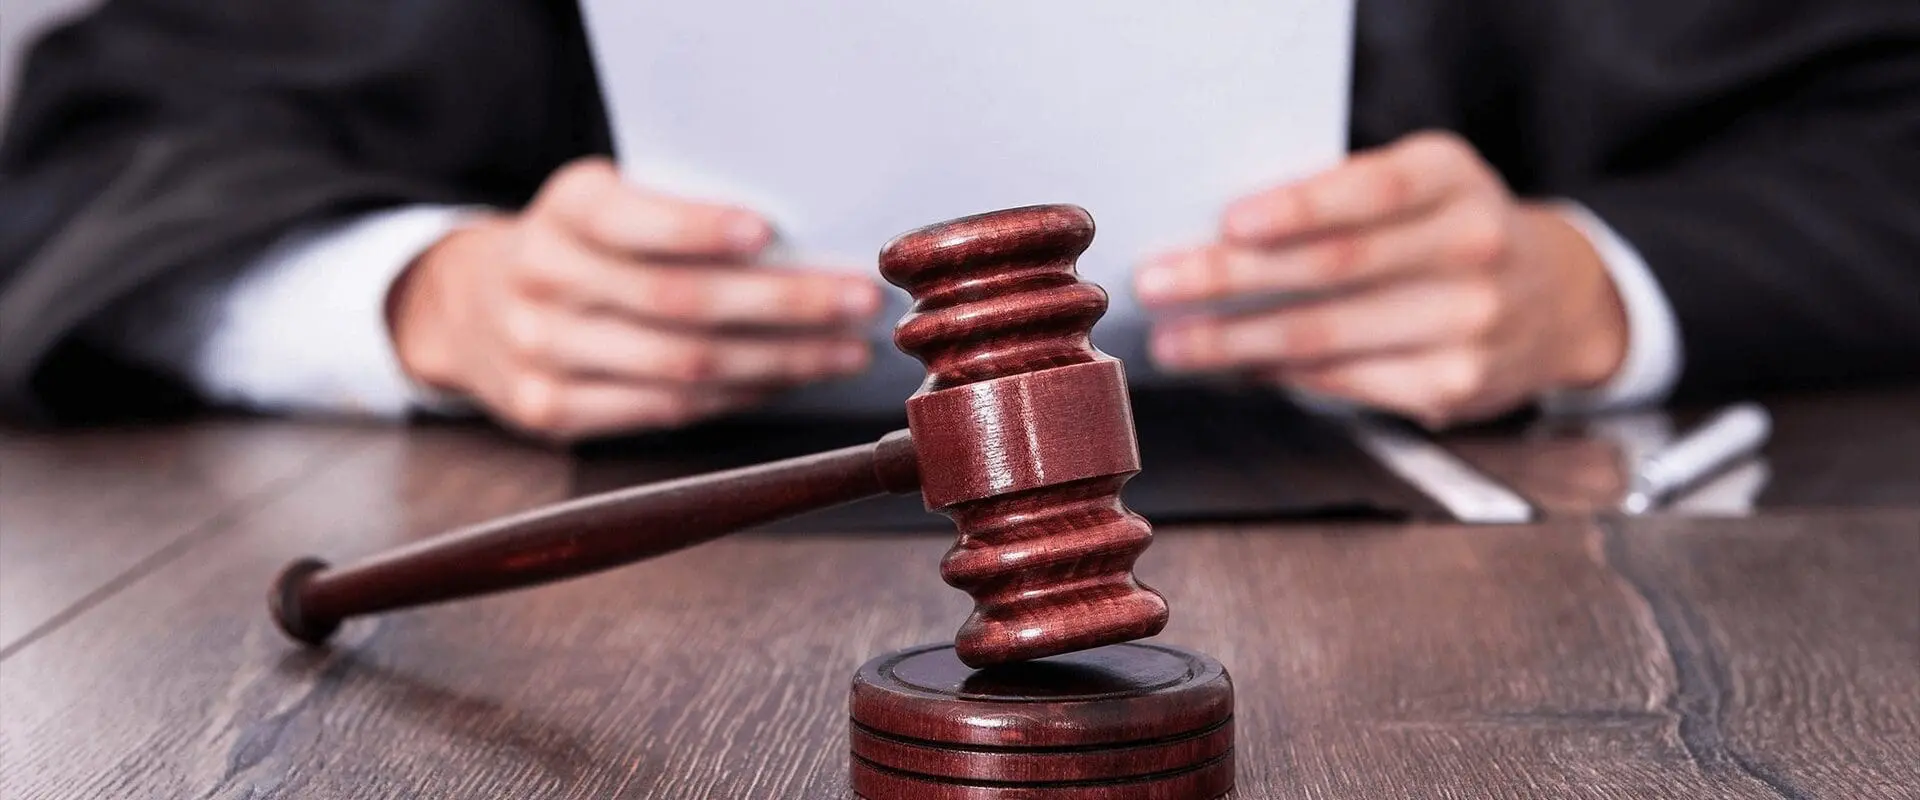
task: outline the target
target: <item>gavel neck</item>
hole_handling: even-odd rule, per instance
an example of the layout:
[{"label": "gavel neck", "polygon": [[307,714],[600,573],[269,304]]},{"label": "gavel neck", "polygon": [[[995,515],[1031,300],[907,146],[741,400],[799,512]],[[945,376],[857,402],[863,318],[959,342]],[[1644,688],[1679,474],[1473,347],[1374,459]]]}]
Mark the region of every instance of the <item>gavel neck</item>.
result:
[{"label": "gavel neck", "polygon": [[901,429],[885,435],[873,445],[873,457],[874,473],[882,490],[889,494],[906,494],[921,491],[922,481],[917,451],[909,429]]}]

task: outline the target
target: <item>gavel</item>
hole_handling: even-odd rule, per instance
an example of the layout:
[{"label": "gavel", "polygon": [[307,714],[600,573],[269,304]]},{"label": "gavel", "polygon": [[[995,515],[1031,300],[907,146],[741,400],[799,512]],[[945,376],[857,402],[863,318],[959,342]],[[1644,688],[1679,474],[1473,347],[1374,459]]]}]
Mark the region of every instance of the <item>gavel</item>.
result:
[{"label": "gavel", "polygon": [[1132,566],[1153,538],[1150,524],[1123,504],[1119,492],[1141,466],[1122,364],[1090,343],[1091,326],[1107,311],[1107,293],[1077,276],[1075,262],[1093,241],[1094,220],[1079,206],[1046,204],[976,215],[916,229],[888,242],[878,257],[881,274],[916,301],[895,329],[895,345],[924,364],[928,377],[906,403],[908,427],[869,444],[585,497],[460,529],[340,567],[307,557],[281,571],[268,595],[272,617],[285,633],[303,643],[322,645],[347,618],[521,588],[619,567],[793,515],[888,493],[921,492],[927,509],[950,517],[959,536],[940,564],[943,580],[970,595],[977,605],[954,639],[959,660],[975,668],[1036,659],[1149,637],[1161,632],[1169,615],[1164,597],[1135,580]]}]

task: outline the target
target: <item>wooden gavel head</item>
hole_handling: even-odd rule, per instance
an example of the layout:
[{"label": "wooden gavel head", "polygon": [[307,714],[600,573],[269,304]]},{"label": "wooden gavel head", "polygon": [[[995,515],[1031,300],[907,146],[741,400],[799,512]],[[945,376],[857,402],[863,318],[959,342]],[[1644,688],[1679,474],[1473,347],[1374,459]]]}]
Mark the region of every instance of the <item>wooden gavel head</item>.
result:
[{"label": "wooden gavel head", "polygon": [[1079,279],[1074,264],[1094,239],[1093,219],[1084,209],[1066,204],[1007,209],[936,224],[898,236],[881,251],[880,272],[917,301],[895,330],[896,345],[925,364],[929,377],[906,404],[926,507],[953,519],[959,538],[942,563],[943,579],[973,596],[977,607],[955,638],[959,659],[974,667],[1037,658],[1152,636],[1163,629],[1169,613],[1163,597],[1135,580],[1131,567],[1153,537],[1148,521],[1124,507],[1120,489],[1141,468],[1122,364],[1091,345],[1090,329],[1108,308],[1104,290]]}]

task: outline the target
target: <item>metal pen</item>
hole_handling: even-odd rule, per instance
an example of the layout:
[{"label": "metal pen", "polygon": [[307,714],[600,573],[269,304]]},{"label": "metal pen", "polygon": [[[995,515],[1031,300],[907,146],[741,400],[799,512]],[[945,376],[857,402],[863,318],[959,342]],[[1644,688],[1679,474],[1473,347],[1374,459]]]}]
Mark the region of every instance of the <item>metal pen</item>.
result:
[{"label": "metal pen", "polygon": [[1720,411],[1693,431],[1647,457],[1634,467],[1629,491],[1621,504],[1621,511],[1636,515],[1646,513],[1681,490],[1691,487],[1758,451],[1765,443],[1771,432],[1771,417],[1763,407],[1755,403],[1741,403]]}]

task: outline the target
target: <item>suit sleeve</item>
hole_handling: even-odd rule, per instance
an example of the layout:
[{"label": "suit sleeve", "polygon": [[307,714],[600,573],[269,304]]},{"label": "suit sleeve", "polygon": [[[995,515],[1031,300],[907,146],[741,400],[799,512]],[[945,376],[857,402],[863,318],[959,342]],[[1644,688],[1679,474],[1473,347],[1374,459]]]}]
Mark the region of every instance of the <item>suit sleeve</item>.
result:
[{"label": "suit sleeve", "polygon": [[200,397],[227,406],[262,412],[363,416],[396,420],[414,411],[451,412],[465,407],[456,397],[414,382],[402,368],[389,333],[386,301],[394,281],[424,250],[466,222],[471,210],[436,206],[408,206],[368,213],[288,234],[236,274],[205,283],[186,276],[132,297],[76,334],[122,357],[180,381]]},{"label": "suit sleeve", "polygon": [[124,0],[44,37],[29,57],[14,115],[0,148],[0,353],[0,419],[45,421],[117,394],[106,381],[116,374],[73,333],[116,303],[177,276],[235,271],[292,230],[359,212],[415,203],[519,205],[555,166],[576,155],[605,150],[597,94],[570,3],[504,0]]},{"label": "suit sleeve", "polygon": [[1638,37],[1663,51],[1620,59],[1617,74],[1633,73],[1671,98],[1654,141],[1699,143],[1667,154],[1652,146],[1615,153],[1624,167],[1572,195],[1617,231],[1650,265],[1678,320],[1685,364],[1680,393],[1731,392],[1920,376],[1920,3],[1852,1],[1797,6],[1793,18],[1782,10],[1752,38],[1735,37],[1737,19],[1726,19],[1718,44],[1679,35]]},{"label": "suit sleeve", "polygon": [[1920,140],[1896,144],[1874,136],[1832,137],[1690,168],[1677,173],[1598,187],[1581,198],[1645,256],[1678,318],[1685,355],[1681,391],[1712,389],[1721,392],[1913,376],[1920,372],[1920,190]]}]

